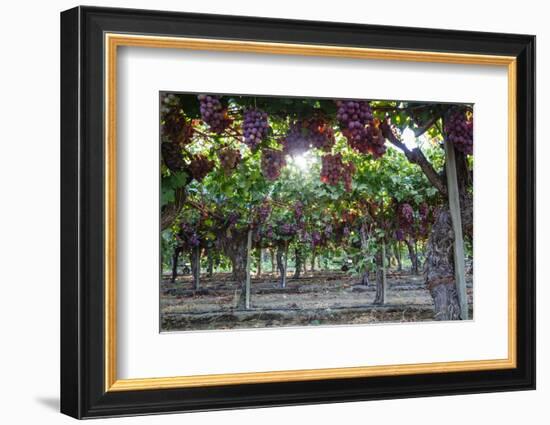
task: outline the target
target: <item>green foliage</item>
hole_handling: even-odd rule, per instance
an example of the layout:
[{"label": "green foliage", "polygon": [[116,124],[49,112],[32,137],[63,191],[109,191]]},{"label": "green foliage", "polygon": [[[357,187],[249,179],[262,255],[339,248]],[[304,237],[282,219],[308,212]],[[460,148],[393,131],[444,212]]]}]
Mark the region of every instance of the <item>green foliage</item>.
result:
[{"label": "green foliage", "polygon": [[[401,150],[387,142],[387,152],[379,159],[352,149],[341,132],[336,117],[336,106],[334,100],[252,96],[224,96],[220,99],[232,121],[230,128],[221,134],[213,134],[201,118],[197,96],[181,94],[172,99],[179,114],[192,121],[194,132],[192,138],[178,147],[187,167],[195,155],[202,155],[215,163],[214,168],[201,180],[191,179],[187,168],[174,172],[163,165],[161,175],[161,208],[175,203],[177,191],[185,190],[186,202],[173,225],[161,234],[163,257],[176,244],[181,222],[195,227],[202,246],[213,247],[219,234],[230,229],[253,227],[256,247],[273,246],[284,240],[292,248],[299,246],[305,256],[321,252],[336,254],[342,259],[352,259],[356,273],[373,268],[373,257],[382,241],[390,241],[397,226],[396,206],[405,202],[417,209],[423,203],[433,206],[442,204],[441,196],[418,166],[407,159]],[[286,156],[286,165],[274,182],[263,176],[261,154],[263,149],[283,149],[282,141],[292,122],[320,116],[334,132],[335,140],[330,152],[341,154],[343,162],[352,164],[355,170],[350,190],[341,182],[331,186],[320,181],[321,159],[328,151],[311,147],[304,155]],[[397,133],[409,128],[417,131],[431,123],[424,135],[417,139],[417,146],[438,173],[444,169],[444,153],[442,147],[441,121],[437,119],[445,110],[445,105],[390,101],[370,101],[374,117],[381,122],[388,119]],[[253,151],[243,143],[241,131],[243,111],[252,106],[268,113],[270,129],[267,137]],[[223,148],[237,149],[240,154],[240,162],[230,171],[222,169],[218,155]],[[267,203],[271,206],[269,216],[262,222],[258,221],[258,210]],[[302,218],[296,218],[295,205],[298,200],[303,207]],[[360,228],[367,229],[368,241],[361,240]],[[292,226],[292,232],[286,233],[280,229],[284,223]],[[314,235],[321,235],[317,243]]]}]

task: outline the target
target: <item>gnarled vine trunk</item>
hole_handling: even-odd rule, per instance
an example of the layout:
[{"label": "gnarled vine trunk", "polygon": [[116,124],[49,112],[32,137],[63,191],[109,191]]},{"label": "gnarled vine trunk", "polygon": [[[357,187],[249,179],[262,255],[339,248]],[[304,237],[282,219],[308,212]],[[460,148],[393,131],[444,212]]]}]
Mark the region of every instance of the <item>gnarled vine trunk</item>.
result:
[{"label": "gnarled vine trunk", "polygon": [[176,247],[173,254],[172,261],[172,273],[171,282],[174,283],[177,277],[177,268],[179,256],[182,252],[182,248],[180,247]]},{"label": "gnarled vine trunk", "polygon": [[426,284],[432,296],[434,302],[435,320],[460,320],[460,306],[455,283],[453,251],[454,237],[450,213],[447,209],[442,209],[437,216],[428,240],[425,267]]},{"label": "gnarled vine trunk", "polygon": [[233,229],[229,235],[225,230],[218,232],[218,240],[222,251],[230,260],[232,264],[232,279],[239,283],[243,282],[246,276],[247,234],[247,229],[238,229],[240,230]]},{"label": "gnarled vine trunk", "polygon": [[361,281],[361,285],[369,286],[369,263],[368,265],[370,259],[367,254],[368,248],[368,233],[365,225],[362,225],[359,230],[360,240],[362,252],[364,256],[365,266],[365,270],[362,276]]},{"label": "gnarled vine trunk", "polygon": [[288,243],[286,242],[284,243],[279,243],[277,246],[277,250],[276,254],[277,260],[277,267],[279,271],[280,277],[280,287],[285,289],[286,285],[286,279],[288,248]]},{"label": "gnarled vine trunk", "polygon": [[399,242],[398,242],[394,245],[394,249],[395,257],[397,261],[397,269],[398,271],[402,271],[402,270],[401,251]]},{"label": "gnarled vine trunk", "polygon": [[273,275],[276,271],[275,253],[273,248],[270,248],[271,265],[271,271]]},{"label": "gnarled vine trunk", "polygon": [[415,249],[414,242],[409,238],[405,238],[405,243],[406,243],[411,263],[411,273],[418,274],[419,270],[417,253]]},{"label": "gnarled vine trunk", "polygon": [[302,255],[301,251],[297,246],[295,249],[295,271],[293,277],[294,279],[298,279],[301,277],[302,265]]},{"label": "gnarled vine trunk", "polygon": [[207,277],[212,277],[213,273],[214,265],[214,254],[212,249],[208,249],[207,252]]},{"label": "gnarled vine trunk", "polygon": [[200,287],[200,265],[201,251],[200,247],[192,248],[192,251],[190,255],[191,259],[191,264],[193,279],[194,289],[199,291]]},{"label": "gnarled vine trunk", "polygon": [[[431,293],[434,302],[435,320],[460,320],[460,305],[455,281],[454,258],[454,235],[451,216],[448,209],[441,209],[437,215],[429,237],[426,251],[425,272],[426,284]],[[472,177],[471,173],[467,166],[466,156],[455,150],[457,179],[459,192],[462,228],[464,238],[471,240],[473,233],[473,216]]]},{"label": "gnarled vine trunk", "polygon": [[257,262],[256,277],[261,277],[262,271],[262,250],[263,249],[259,248],[257,250],[257,256],[256,260]]},{"label": "gnarled vine trunk", "polygon": [[378,305],[383,305],[385,302],[386,282],[385,269],[384,260],[385,262],[385,246],[383,242],[375,255],[376,269],[376,293],[375,298],[373,304]]}]

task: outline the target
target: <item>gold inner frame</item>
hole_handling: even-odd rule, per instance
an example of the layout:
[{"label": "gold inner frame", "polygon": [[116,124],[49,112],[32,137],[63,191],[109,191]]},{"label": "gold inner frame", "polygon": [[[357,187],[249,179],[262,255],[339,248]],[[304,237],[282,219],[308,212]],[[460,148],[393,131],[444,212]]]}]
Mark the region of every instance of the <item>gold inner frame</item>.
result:
[{"label": "gold inner frame", "polygon": [[[416,373],[439,373],[516,368],[516,251],[516,83],[516,57],[365,48],[224,40],[169,37],[105,33],[105,174],[105,374],[105,391],[141,390],[294,381],[418,374]],[[118,379],[116,369],[117,356],[116,291],[116,198],[116,163],[117,49],[121,46],[238,52],[384,60],[501,66],[506,67],[508,74],[508,357],[504,359],[463,361],[298,370],[239,373],[129,379]]]}]

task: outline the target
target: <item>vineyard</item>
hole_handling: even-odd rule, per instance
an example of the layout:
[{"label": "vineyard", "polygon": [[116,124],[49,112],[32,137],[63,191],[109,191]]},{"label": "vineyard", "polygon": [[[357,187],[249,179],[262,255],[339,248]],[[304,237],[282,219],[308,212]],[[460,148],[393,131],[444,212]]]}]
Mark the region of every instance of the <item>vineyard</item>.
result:
[{"label": "vineyard", "polygon": [[224,95],[161,93],[160,100],[161,156],[161,258],[160,307],[162,331],[190,330],[472,319],[473,292],[473,109],[473,105],[369,100],[350,100]]}]

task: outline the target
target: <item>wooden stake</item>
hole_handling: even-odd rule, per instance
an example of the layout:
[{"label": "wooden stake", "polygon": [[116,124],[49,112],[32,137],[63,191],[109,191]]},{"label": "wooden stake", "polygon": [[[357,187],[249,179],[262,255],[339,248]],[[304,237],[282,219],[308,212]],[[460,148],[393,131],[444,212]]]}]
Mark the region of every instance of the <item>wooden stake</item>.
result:
[{"label": "wooden stake", "polygon": [[252,233],[252,229],[249,228],[247,238],[247,246],[246,269],[245,293],[245,308],[246,310],[250,309],[250,292],[251,280],[250,276],[251,260]]},{"label": "wooden stake", "polygon": [[196,246],[195,257],[195,274],[194,278],[195,282],[195,290],[199,290],[200,288],[200,246]]},{"label": "wooden stake", "polygon": [[286,277],[287,271],[287,267],[288,247],[288,241],[285,241],[284,247],[284,251],[283,268],[284,269],[282,279],[282,288],[286,288],[286,283],[287,275]]},{"label": "wooden stake", "polygon": [[468,308],[468,301],[466,289],[465,273],[464,252],[461,218],[459,192],[457,178],[455,153],[454,146],[446,140],[444,144],[446,159],[446,168],[449,205],[455,239],[454,240],[454,258],[455,280],[461,312],[461,320],[468,320],[469,313]]},{"label": "wooden stake", "polygon": [[384,240],[382,243],[382,273],[383,271],[382,280],[382,286],[383,284],[382,293],[382,304],[386,303],[386,296],[387,288],[386,290],[387,285],[386,276],[386,245]]}]

